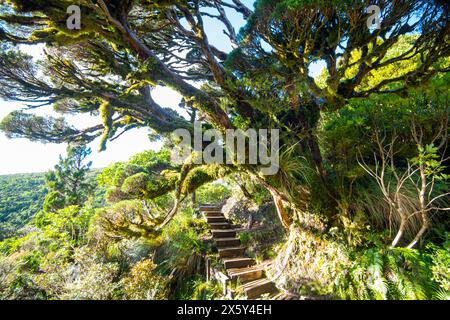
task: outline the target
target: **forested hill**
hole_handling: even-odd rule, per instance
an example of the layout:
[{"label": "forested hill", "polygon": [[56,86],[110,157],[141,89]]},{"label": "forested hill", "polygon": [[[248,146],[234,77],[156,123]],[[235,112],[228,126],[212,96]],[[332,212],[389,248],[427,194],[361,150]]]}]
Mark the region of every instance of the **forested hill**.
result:
[{"label": "forested hill", "polygon": [[27,174],[22,174],[6,175],[0,176],[0,240],[9,237],[16,231],[25,225],[41,208],[46,194],[45,181],[45,173],[31,173]]},{"label": "forested hill", "polygon": [[[14,236],[18,230],[27,224],[38,211],[42,209],[43,204],[47,191],[45,184],[45,173],[25,173],[23,174],[0,175],[0,241],[6,238]],[[91,169],[88,175],[89,179],[93,180],[102,169]],[[102,190],[96,190],[97,200],[102,197]]]}]

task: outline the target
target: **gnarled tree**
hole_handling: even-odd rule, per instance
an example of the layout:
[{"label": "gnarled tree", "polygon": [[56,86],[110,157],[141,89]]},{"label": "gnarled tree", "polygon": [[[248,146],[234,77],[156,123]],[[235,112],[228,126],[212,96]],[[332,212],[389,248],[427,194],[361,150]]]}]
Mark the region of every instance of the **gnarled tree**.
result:
[{"label": "gnarled tree", "polygon": [[[139,127],[151,127],[161,136],[180,128],[191,129],[192,124],[173,111],[157,104],[152,96],[152,88],[158,85],[167,86],[181,94],[187,104],[197,110],[209,124],[222,131],[231,128],[276,128],[282,130],[280,146],[286,149],[295,146],[292,157],[309,159],[331,200],[337,197],[324,164],[316,133],[318,122],[323,113],[341,108],[352,98],[363,99],[373,93],[382,94],[405,93],[409,87],[416,86],[428,80],[435,74],[450,70],[443,62],[450,52],[448,6],[445,1],[404,0],[400,1],[313,0],[257,0],[253,10],[239,0],[169,0],[161,1],[139,0],[80,0],[81,14],[81,30],[67,30],[67,7],[74,3],[64,0],[10,0],[1,2],[0,29],[1,48],[0,57],[0,95],[5,99],[25,102],[34,107],[52,106],[62,113],[99,113],[103,121],[96,126],[82,129],[73,128],[61,119],[44,119],[17,112],[7,117],[1,126],[11,136],[56,142],[85,140],[90,141],[102,135],[102,146],[124,132]],[[255,176],[273,195],[283,222],[287,228],[290,220],[284,206],[288,204],[297,211],[302,210],[305,189],[299,176],[286,181],[283,169],[275,176],[261,176],[258,165],[245,165],[240,169]],[[205,27],[205,21],[211,19],[222,25],[233,50],[225,53],[214,46]],[[371,74],[416,57],[419,62],[413,68],[376,82],[371,81]],[[16,51],[11,45],[46,43],[45,61],[36,65],[30,57]],[[379,29],[367,27],[369,4],[381,7],[381,24]],[[311,66],[320,60],[326,65],[326,78],[321,86],[310,74]],[[409,46],[399,52],[393,50],[397,42],[405,35],[415,35]],[[238,33],[229,16],[240,14],[246,21],[245,27]]]}]

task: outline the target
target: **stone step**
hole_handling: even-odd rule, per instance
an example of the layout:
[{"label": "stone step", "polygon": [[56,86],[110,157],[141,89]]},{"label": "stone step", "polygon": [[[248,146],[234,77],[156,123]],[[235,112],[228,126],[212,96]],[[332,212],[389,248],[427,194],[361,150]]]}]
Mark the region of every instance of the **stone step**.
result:
[{"label": "stone step", "polygon": [[258,266],[254,266],[252,267],[233,269],[231,269],[227,270],[228,274],[232,281],[233,280],[237,280],[242,283],[244,283],[260,279],[265,276],[265,272],[263,268],[263,267]]},{"label": "stone step", "polygon": [[213,216],[205,215],[204,217],[206,220],[208,222],[208,220],[212,218],[213,220],[214,221],[208,223],[214,223],[216,222],[214,222],[215,218],[220,218],[221,220],[224,219],[226,223],[227,222],[228,222],[226,218],[224,218],[226,217],[222,215],[218,216]]},{"label": "stone step", "polygon": [[221,209],[221,207],[217,206],[199,206],[199,210],[202,212],[213,211],[220,211]]},{"label": "stone step", "polygon": [[237,246],[235,247],[229,247],[218,249],[219,254],[220,258],[232,258],[242,256],[246,253],[245,252],[246,248],[241,246]]},{"label": "stone step", "polygon": [[216,238],[215,241],[219,249],[224,248],[231,247],[240,246],[240,240],[236,238]]},{"label": "stone step", "polygon": [[272,300],[285,300],[284,298],[287,296],[283,293],[275,293],[271,295],[270,298]]},{"label": "stone step", "polygon": [[246,257],[238,257],[236,258],[231,258],[223,259],[225,269],[239,268],[243,268],[251,266],[255,264],[255,263],[254,259]]},{"label": "stone step", "polygon": [[262,278],[254,281],[249,282],[243,285],[242,287],[248,299],[256,299],[260,297],[265,294],[272,294],[278,291],[278,290],[273,282],[272,282],[266,278]]},{"label": "stone step", "polygon": [[236,231],[231,229],[229,230],[214,229],[212,230],[211,230],[213,237],[217,238],[221,238],[236,237]]},{"label": "stone step", "polygon": [[[269,296],[273,300],[312,300],[306,297],[300,297],[289,293],[281,292],[277,292]],[[311,299],[313,300],[315,299]],[[299,299],[300,298],[302,299]]]},{"label": "stone step", "polygon": [[234,227],[228,222],[223,222],[219,223],[211,223],[209,224],[212,230],[213,229],[220,229],[224,230],[231,229]]},{"label": "stone step", "polygon": [[228,221],[224,218],[226,217],[206,217],[207,223],[211,224],[212,223],[221,223],[226,222]]},{"label": "stone step", "polygon": [[213,211],[209,212],[207,211],[208,212],[204,212],[205,217],[224,217],[223,213],[219,211],[211,212]]},{"label": "stone step", "polygon": [[294,295],[283,293],[277,293],[279,294],[275,294],[271,297],[272,299],[273,300],[296,300],[296,297]]}]

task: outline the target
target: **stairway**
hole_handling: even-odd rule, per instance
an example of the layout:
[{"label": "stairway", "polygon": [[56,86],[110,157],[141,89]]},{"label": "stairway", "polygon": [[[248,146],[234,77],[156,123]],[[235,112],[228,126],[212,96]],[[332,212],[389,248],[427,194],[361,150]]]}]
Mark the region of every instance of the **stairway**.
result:
[{"label": "stairway", "polygon": [[256,299],[260,298],[264,295],[268,295],[274,299],[280,299],[285,298],[284,294],[279,292],[274,283],[267,279],[263,266],[257,266],[255,260],[245,256],[245,252],[246,248],[242,246],[233,225],[227,220],[221,211],[221,207],[212,205],[204,206],[200,206],[200,210],[204,216],[211,229],[212,235],[218,249],[219,255],[223,262],[228,277],[233,281],[238,281],[242,284],[242,288],[248,299]]}]

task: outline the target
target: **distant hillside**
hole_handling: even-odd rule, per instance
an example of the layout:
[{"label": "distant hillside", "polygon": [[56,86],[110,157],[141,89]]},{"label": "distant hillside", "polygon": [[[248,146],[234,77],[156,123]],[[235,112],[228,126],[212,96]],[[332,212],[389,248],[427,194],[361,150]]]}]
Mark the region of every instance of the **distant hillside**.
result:
[{"label": "distant hillside", "polygon": [[45,173],[33,173],[29,174],[22,174],[6,175],[0,176],[0,240],[11,236],[19,229],[29,222],[32,217],[41,209],[44,198],[46,194],[45,183]]},{"label": "distant hillside", "polygon": [[[42,207],[44,199],[47,193],[45,186],[45,173],[27,173],[24,174],[0,175],[0,241],[6,238],[14,236],[17,231],[28,223],[32,218]],[[95,198],[94,205],[98,207],[104,205],[104,190],[97,188],[95,194]],[[102,169],[92,169],[87,176],[91,179],[95,179]]]}]

